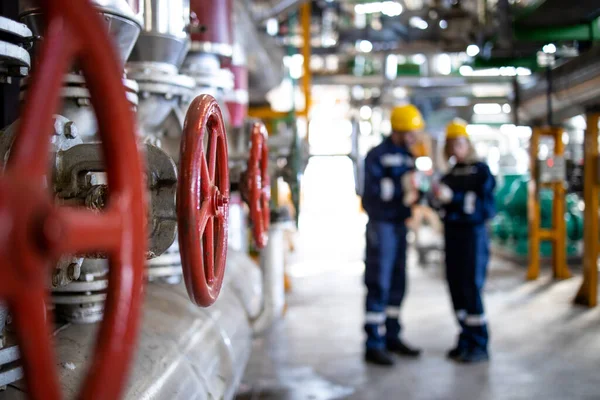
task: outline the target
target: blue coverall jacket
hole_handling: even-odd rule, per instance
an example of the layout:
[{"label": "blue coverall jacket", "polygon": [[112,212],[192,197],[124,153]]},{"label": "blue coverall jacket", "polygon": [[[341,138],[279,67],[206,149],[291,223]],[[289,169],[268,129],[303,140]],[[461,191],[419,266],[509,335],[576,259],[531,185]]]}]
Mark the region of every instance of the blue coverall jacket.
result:
[{"label": "blue coverall jacket", "polygon": [[445,237],[446,275],[454,308],[461,330],[457,346],[466,350],[478,350],[487,351],[488,331],[481,293],[485,282],[489,257],[489,241],[485,222],[494,216],[495,211],[493,195],[495,180],[487,165],[481,162],[466,164],[456,164],[441,181],[452,190],[453,196],[450,202],[443,207]]}]

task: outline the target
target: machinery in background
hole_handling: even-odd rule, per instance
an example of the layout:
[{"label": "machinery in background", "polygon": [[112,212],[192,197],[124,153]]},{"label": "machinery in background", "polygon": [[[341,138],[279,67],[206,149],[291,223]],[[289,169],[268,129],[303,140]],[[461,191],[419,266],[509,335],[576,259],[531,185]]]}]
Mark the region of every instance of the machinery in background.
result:
[{"label": "machinery in background", "polygon": [[[529,237],[528,214],[527,206],[529,177],[525,175],[504,175],[495,195],[497,212],[497,216],[492,220],[492,238],[497,246],[503,253],[513,256],[526,258],[529,253]],[[583,237],[583,213],[580,207],[581,199],[576,193],[567,194],[565,218],[568,240],[566,244],[567,254],[571,257],[581,255],[581,241]],[[553,197],[552,193],[543,189],[540,193],[541,211],[541,228],[548,228],[552,227],[552,217]],[[552,257],[552,246],[550,242],[543,241],[540,248],[540,253],[544,258]]]}]

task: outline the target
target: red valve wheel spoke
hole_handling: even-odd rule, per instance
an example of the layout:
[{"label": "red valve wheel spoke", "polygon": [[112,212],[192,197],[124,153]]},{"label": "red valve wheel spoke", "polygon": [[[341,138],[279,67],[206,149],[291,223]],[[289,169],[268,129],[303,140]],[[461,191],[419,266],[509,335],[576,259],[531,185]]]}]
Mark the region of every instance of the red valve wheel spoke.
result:
[{"label": "red valve wheel spoke", "polygon": [[[194,100],[190,106],[185,120],[180,152],[180,167],[177,195],[178,236],[182,262],[183,274],[189,297],[195,304],[205,307],[210,306],[217,298],[221,289],[226,264],[229,191],[229,178],[227,142],[222,115],[216,100],[208,95],[201,95]],[[204,147],[206,134],[208,143],[206,153]]]},{"label": "red valve wheel spoke", "polygon": [[[0,294],[13,313],[29,395],[32,399],[57,400],[62,397],[51,338],[51,323],[44,314],[49,271],[59,255],[95,251],[106,253],[110,262],[107,296],[104,317],[88,372],[79,394],[80,399],[117,399],[122,393],[131,361],[138,329],[143,286],[146,243],[145,221],[146,209],[142,161],[136,144],[134,119],[121,81],[122,71],[103,22],[94,8],[86,1],[69,1],[67,7],[63,2],[40,0],[48,26],[31,83],[6,174],[0,179]],[[100,214],[55,206],[49,192],[51,171],[49,163],[49,142],[54,112],[58,106],[63,74],[75,55],[82,67],[98,122],[110,192],[108,208]]]},{"label": "red valve wheel spoke", "polygon": [[78,209],[67,209],[61,208],[44,221],[43,229],[48,245],[56,255],[65,254],[84,254],[97,251],[116,252],[121,244],[122,226],[121,216],[118,210],[110,209],[100,214],[96,214]]},{"label": "red valve wheel spoke", "polygon": [[215,273],[214,269],[215,265],[214,259],[215,255],[214,242],[214,218],[216,217],[212,217],[209,221],[204,232],[203,241],[204,239],[203,247],[205,267],[206,279],[209,285],[213,283],[215,278]]},{"label": "red valve wheel spoke", "polygon": [[46,289],[41,285],[34,285],[34,287],[29,287],[24,294],[20,295],[21,299],[10,305],[13,311],[13,322],[19,333],[21,358],[26,360],[35,359],[35,363],[28,365],[27,385],[29,396],[35,399],[41,399],[45,398],[54,399],[60,398],[60,388],[55,374],[47,373],[55,369],[56,359],[51,337],[52,333],[47,322],[46,307],[43,300],[46,295]]},{"label": "red valve wheel spoke", "polygon": [[268,169],[268,147],[266,141],[267,135],[265,126],[261,123],[254,123],[251,134],[251,144],[250,155],[246,174],[248,190],[248,199],[250,210],[250,216],[253,226],[253,236],[257,246],[262,249],[267,245],[268,239],[268,231],[270,223],[270,187]]},{"label": "red valve wheel spoke", "polygon": [[38,132],[52,132],[53,114],[59,105],[59,96],[50,94],[58,94],[62,84],[64,72],[68,66],[69,60],[76,49],[74,36],[70,35],[61,17],[54,10],[53,17],[49,21],[38,63],[35,68],[39,71],[45,72],[32,75],[31,86],[38,89],[27,94],[27,106],[23,109],[17,134],[11,152],[8,169],[18,169],[23,175],[27,175],[33,178],[43,176],[47,173],[49,156],[47,140],[39,140]]}]

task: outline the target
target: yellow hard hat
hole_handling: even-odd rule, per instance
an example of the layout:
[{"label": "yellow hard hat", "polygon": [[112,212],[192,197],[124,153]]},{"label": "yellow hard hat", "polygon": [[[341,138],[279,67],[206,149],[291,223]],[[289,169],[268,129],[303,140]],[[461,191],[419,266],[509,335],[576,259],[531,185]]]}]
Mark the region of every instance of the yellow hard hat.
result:
[{"label": "yellow hard hat", "polygon": [[393,131],[412,131],[425,129],[425,122],[418,108],[411,104],[407,104],[409,105],[397,106],[392,109],[391,116],[391,126]]},{"label": "yellow hard hat", "polygon": [[463,137],[464,138],[468,138],[467,127],[467,122],[461,119],[455,118],[447,125],[446,130],[446,139],[455,139]]}]

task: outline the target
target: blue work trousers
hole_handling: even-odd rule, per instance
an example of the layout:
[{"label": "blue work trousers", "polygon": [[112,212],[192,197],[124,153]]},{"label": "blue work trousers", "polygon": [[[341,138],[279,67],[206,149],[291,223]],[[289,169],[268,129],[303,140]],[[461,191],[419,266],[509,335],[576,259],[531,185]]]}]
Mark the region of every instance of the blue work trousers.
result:
[{"label": "blue work trousers", "polygon": [[488,340],[488,330],[481,293],[485,282],[489,257],[489,241],[485,224],[461,224],[445,223],[445,242],[446,276],[457,320],[461,328],[457,346],[466,349],[480,349],[487,350]]},{"label": "blue work trousers", "polygon": [[[400,321],[400,307],[406,290],[406,237],[407,229],[405,223],[394,223],[375,221],[371,221],[367,224],[366,237],[366,254],[365,283],[367,287],[365,329],[367,335],[366,348],[384,348],[387,342],[399,340],[401,328]],[[383,333],[385,327],[385,336]]]}]

